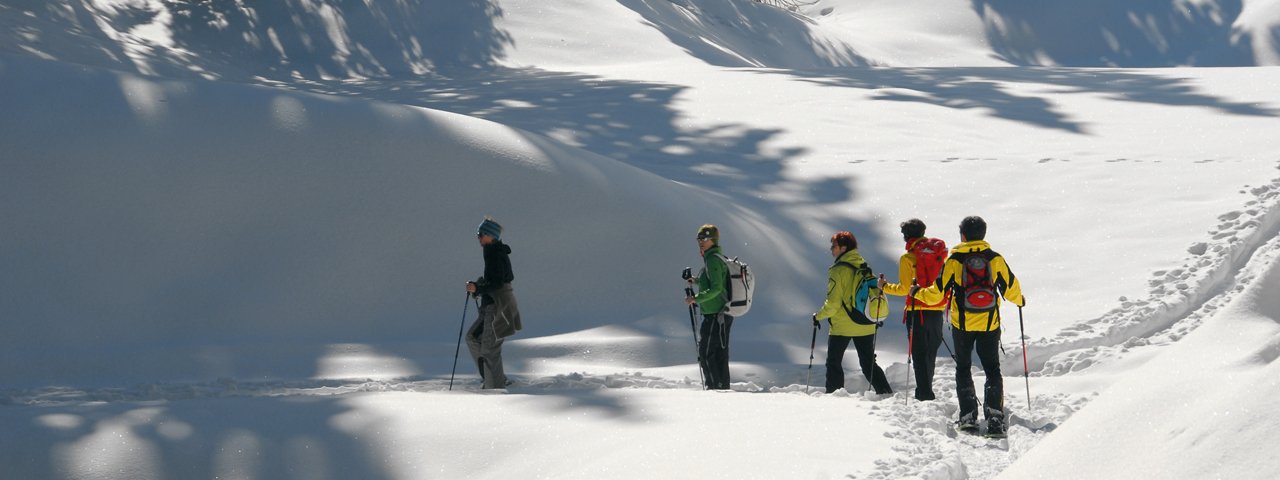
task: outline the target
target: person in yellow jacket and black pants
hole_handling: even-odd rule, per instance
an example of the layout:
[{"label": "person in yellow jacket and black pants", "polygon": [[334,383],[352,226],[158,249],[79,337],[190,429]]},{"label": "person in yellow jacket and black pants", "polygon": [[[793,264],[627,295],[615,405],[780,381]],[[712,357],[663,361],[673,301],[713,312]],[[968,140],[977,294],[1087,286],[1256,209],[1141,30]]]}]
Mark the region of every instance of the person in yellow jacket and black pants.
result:
[{"label": "person in yellow jacket and black pants", "polygon": [[999,362],[1000,338],[1000,297],[1021,307],[1026,303],[1019,283],[1002,256],[994,251],[985,240],[987,224],[980,216],[969,216],[960,223],[961,244],[953,248],[940,277],[935,284],[914,293],[914,299],[927,304],[938,302],[951,292],[951,319],[956,359],[956,378],[959,409],[958,429],[973,433],[977,433],[977,397],[971,373],[971,355],[975,347],[986,376],[984,392],[984,415],[987,421],[987,436],[1002,436],[1006,434],[1007,420],[1003,400],[1003,383]]},{"label": "person in yellow jacket and black pants", "polygon": [[[935,369],[937,352],[943,340],[943,311],[948,305],[944,299],[932,304],[917,301],[909,296],[913,286],[929,286],[935,279],[917,279],[917,256],[915,252],[925,240],[926,226],[922,220],[913,218],[899,225],[906,245],[906,252],[900,257],[898,283],[887,282],[882,279],[879,284],[885,294],[908,297],[904,309],[904,320],[908,330],[910,354],[912,359],[916,383],[914,398],[921,401],[927,401],[936,399],[932,386]],[[939,248],[938,255],[945,254],[943,248]]]},{"label": "person in yellow jacket and black pants", "polygon": [[[857,250],[856,238],[848,231],[840,231],[831,237],[831,253],[836,262],[828,269],[827,295],[823,307],[812,317],[816,327],[820,319],[829,319],[830,329],[826,363],[826,392],[830,393],[845,387],[843,357],[850,343],[855,345],[861,370],[877,394],[892,394],[892,390],[882,369],[875,363],[874,340],[877,324],[866,317],[862,309],[869,296],[876,293],[875,281],[865,261]],[[859,291],[864,283],[871,288]]]}]

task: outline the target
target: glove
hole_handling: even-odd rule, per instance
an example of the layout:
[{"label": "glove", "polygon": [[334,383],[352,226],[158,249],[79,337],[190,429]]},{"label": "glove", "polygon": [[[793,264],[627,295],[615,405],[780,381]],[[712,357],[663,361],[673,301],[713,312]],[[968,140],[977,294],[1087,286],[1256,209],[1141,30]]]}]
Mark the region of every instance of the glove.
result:
[{"label": "glove", "polygon": [[813,326],[816,327],[820,327],[820,322],[817,318],[815,313],[812,317]]},{"label": "glove", "polygon": [[1027,297],[1024,295],[1023,294],[1021,301],[1022,299],[1022,303],[1017,306],[1021,307],[1025,307],[1027,303]]}]

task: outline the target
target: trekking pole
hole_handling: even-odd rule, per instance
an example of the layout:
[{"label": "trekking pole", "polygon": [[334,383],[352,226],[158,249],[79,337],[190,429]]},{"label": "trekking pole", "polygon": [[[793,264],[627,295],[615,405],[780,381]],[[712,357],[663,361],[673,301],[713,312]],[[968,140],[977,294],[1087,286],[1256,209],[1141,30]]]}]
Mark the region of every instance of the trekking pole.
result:
[{"label": "trekking pole", "polygon": [[[702,354],[699,346],[697,330],[695,320],[697,306],[696,303],[688,306],[691,330],[701,378],[704,390],[707,388],[707,376],[702,363]],[[693,278],[691,268],[685,267],[682,273],[682,278],[688,283],[684,291],[687,297],[694,297],[695,293],[692,287]]]},{"label": "trekking pole", "polygon": [[457,344],[455,350],[455,354],[448,390],[451,391],[454,380],[459,353],[463,330],[465,324],[466,314],[471,298],[468,298],[472,295],[468,292],[464,301],[464,309],[460,325]]},{"label": "trekking pole", "polygon": [[1029,388],[1029,373],[1026,349],[1026,338],[1024,330],[1024,326],[1022,310],[1022,306],[1018,306],[1019,316],[1020,334],[1023,352],[1024,368],[1024,381],[1026,385],[1026,389],[1028,405],[1029,410],[1031,410],[1031,398]]},{"label": "trekking pole", "polygon": [[[876,354],[876,349],[878,337],[878,329],[882,326],[883,322],[875,322],[875,329],[873,332],[873,346],[872,350],[873,360],[874,361]],[[868,391],[874,391],[875,388],[874,383],[874,379],[875,375],[873,370],[869,383]],[[884,378],[885,382],[888,384],[887,373]]]},{"label": "trekking pole", "polygon": [[[915,329],[908,325],[908,345],[907,356],[908,354],[907,369],[906,373],[908,377],[907,387],[909,391],[912,383],[912,374],[913,376],[912,365],[913,341]],[[904,305],[904,324],[906,324],[909,318],[907,309]],[[904,396],[904,404],[909,404],[909,401],[912,395],[908,394]]]},{"label": "trekking pole", "polygon": [[948,351],[950,358],[952,358],[954,362],[956,358],[956,355],[947,342],[945,334],[942,337],[942,342]]},{"label": "trekking pole", "polygon": [[806,394],[808,396],[810,385],[813,361],[815,357],[816,343],[816,336],[820,326],[815,314],[812,318],[813,322],[813,326],[811,342],[811,352],[809,360],[808,371],[806,378]]}]

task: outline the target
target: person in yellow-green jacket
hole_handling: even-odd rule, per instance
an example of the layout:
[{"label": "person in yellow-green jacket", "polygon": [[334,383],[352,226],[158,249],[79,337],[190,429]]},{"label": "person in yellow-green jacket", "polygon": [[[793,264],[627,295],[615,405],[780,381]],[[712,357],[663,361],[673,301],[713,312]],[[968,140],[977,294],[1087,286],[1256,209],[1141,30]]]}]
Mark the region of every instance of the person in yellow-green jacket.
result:
[{"label": "person in yellow-green jacket", "polygon": [[878,325],[863,313],[867,301],[879,293],[875,283],[875,277],[858,251],[856,239],[850,232],[842,231],[831,236],[831,254],[836,261],[828,270],[827,294],[823,307],[812,317],[816,327],[820,319],[828,319],[830,327],[826,364],[826,392],[830,393],[845,387],[843,357],[850,343],[854,344],[858,355],[860,368],[877,394],[893,394],[883,370],[875,362],[875,336]]},{"label": "person in yellow-green jacket", "polygon": [[925,237],[926,225],[921,219],[913,218],[900,224],[906,251],[900,256],[898,283],[887,282],[882,274],[878,284],[885,294],[908,297],[904,309],[904,323],[907,327],[909,338],[908,346],[913,365],[916,383],[914,398],[920,401],[934,400],[936,396],[932,388],[938,350],[943,340],[943,319],[947,301],[943,299],[933,304],[926,304],[909,297],[913,286],[927,286],[934,283],[942,268],[947,254],[944,242],[938,239]]},{"label": "person in yellow-green jacket", "polygon": [[1003,383],[999,362],[1000,338],[1000,297],[1020,307],[1026,304],[1020,284],[1002,256],[994,251],[985,240],[987,224],[981,217],[971,216],[963,219],[959,227],[962,243],[953,248],[940,276],[934,284],[913,293],[914,298],[926,304],[936,303],[950,294],[950,310],[955,348],[957,394],[960,408],[957,426],[960,430],[974,433],[978,432],[976,392],[971,373],[971,355],[975,348],[986,377],[984,392],[984,411],[988,436],[1005,436],[1007,427],[1007,418],[1003,400]]}]

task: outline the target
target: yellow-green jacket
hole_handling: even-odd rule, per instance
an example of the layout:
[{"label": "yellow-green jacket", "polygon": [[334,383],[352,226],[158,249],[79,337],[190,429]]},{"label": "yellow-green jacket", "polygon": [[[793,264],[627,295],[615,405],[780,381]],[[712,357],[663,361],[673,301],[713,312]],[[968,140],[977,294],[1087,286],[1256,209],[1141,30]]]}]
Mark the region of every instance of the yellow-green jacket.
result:
[{"label": "yellow-green jacket", "polygon": [[[816,315],[818,319],[830,319],[830,335],[837,336],[859,337],[875,334],[875,324],[865,325],[855,323],[849,315],[848,310],[860,310],[855,294],[859,285],[855,278],[855,270],[844,263],[852,264],[856,267],[863,267],[866,262],[856,249],[851,249],[838,258],[828,271],[828,282],[826,299],[822,307]],[[874,277],[866,280],[872,283],[870,295],[875,296],[880,291],[874,285]]]},{"label": "yellow-green jacket", "polygon": [[[900,257],[898,283],[887,283],[883,291],[887,294],[897,296],[908,296],[915,279],[916,255],[910,251],[914,243],[922,240],[916,239],[907,244],[907,252]],[[908,310],[927,310],[940,311],[946,309],[946,304],[939,300],[935,306],[926,305],[921,302],[907,301]]]},{"label": "yellow-green jacket", "polygon": [[[935,284],[916,292],[915,298],[926,303],[936,303],[942,300],[945,292],[963,286],[964,268],[957,256],[959,254],[989,251],[993,256],[990,261],[990,266],[993,284],[1004,299],[1020,306],[1025,304],[1019,282],[1009,268],[1003,257],[993,251],[986,241],[977,240],[962,243],[951,250],[952,255],[945,263],[941,275]],[[994,331],[1000,327],[999,305],[1000,297],[995,298],[997,307],[989,313],[964,313],[964,325],[961,324],[960,297],[953,294],[951,300],[951,323],[957,329],[968,331]]]}]

